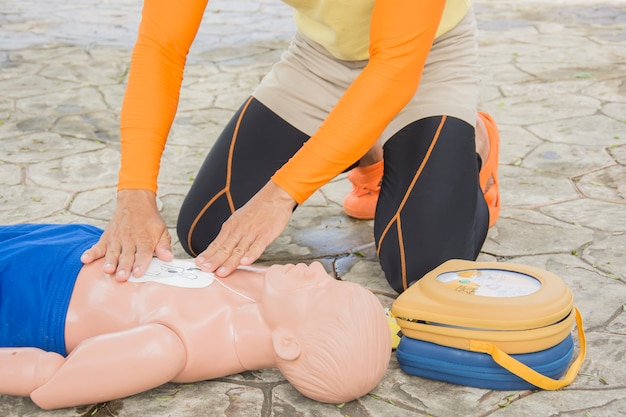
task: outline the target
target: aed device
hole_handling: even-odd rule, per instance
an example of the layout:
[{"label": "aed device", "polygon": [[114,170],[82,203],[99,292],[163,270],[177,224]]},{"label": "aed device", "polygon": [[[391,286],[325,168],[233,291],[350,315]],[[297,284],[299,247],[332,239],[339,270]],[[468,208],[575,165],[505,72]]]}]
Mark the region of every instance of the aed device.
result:
[{"label": "aed device", "polygon": [[[391,311],[401,329],[403,335],[395,353],[401,368],[405,373],[448,382],[491,389],[558,389],[570,384],[576,376],[585,358],[586,344],[581,314],[575,307],[573,293],[562,279],[548,271],[528,266],[502,262],[481,262],[453,260],[446,262],[427,274],[406,290],[394,301]],[[578,330],[579,352],[574,362],[574,343],[571,334],[575,324]]]}]

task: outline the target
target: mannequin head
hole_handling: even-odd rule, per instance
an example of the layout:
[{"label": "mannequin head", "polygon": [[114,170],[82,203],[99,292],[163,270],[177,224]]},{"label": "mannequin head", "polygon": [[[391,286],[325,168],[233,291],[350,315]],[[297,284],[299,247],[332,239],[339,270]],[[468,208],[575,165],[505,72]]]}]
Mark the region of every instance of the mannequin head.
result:
[{"label": "mannequin head", "polygon": [[303,264],[295,265],[273,266],[268,271],[265,283],[262,307],[264,318],[272,330],[272,340],[276,356],[277,366],[290,383],[305,396],[323,402],[340,403],[358,398],[373,389],[383,377],[387,368],[391,351],[390,334],[383,308],[378,299],[369,291],[355,283],[336,280],[328,275],[320,263],[314,263],[310,267]]}]

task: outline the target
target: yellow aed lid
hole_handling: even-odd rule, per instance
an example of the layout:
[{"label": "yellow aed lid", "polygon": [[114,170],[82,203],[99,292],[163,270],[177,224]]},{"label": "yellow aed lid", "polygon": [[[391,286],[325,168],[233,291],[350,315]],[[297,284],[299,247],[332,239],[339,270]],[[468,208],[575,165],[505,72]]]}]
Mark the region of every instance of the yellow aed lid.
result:
[{"label": "yellow aed lid", "polygon": [[521,353],[541,350],[555,345],[564,339],[572,330],[575,318],[573,312],[573,294],[561,278],[545,270],[524,265],[507,263],[452,260],[446,262],[427,274],[395,299],[391,310],[404,334],[414,338],[468,350],[471,340],[481,340],[493,342],[508,353]]}]

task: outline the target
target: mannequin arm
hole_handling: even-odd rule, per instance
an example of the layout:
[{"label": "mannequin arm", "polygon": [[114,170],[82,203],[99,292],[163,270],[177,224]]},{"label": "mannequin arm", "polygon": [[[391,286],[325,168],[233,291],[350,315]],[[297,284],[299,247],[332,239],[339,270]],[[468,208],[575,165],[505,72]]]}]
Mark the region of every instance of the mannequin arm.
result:
[{"label": "mannequin arm", "polygon": [[0,348],[0,394],[20,396],[28,396],[38,387],[46,382],[45,378],[48,377],[58,370],[65,360],[61,355],[35,348]]},{"label": "mannequin arm", "polygon": [[108,401],[142,392],[172,380],[186,365],[186,348],[177,334],[167,327],[159,324],[147,324],[126,331],[93,337],[80,343],[59,368],[51,375],[41,377],[45,382],[31,393],[32,400],[41,408],[52,409]]}]

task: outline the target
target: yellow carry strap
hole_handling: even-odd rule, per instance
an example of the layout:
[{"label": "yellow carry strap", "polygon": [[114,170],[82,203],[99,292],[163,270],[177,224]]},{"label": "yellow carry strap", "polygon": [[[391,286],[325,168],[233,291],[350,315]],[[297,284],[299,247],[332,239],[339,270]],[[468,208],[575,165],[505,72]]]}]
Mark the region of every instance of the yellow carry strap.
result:
[{"label": "yellow carry strap", "polygon": [[579,371],[585,358],[586,352],[586,340],[583,325],[582,317],[578,309],[574,307],[580,347],[578,356],[571,364],[564,377],[558,380],[553,379],[541,374],[510,356],[492,343],[479,341],[470,341],[470,351],[486,353],[492,356],[495,362],[512,373],[532,384],[545,390],[556,390],[564,387],[572,383]]}]

